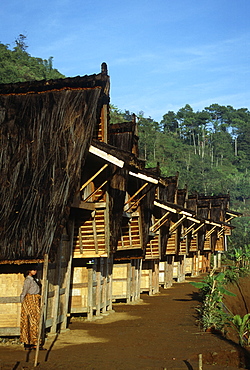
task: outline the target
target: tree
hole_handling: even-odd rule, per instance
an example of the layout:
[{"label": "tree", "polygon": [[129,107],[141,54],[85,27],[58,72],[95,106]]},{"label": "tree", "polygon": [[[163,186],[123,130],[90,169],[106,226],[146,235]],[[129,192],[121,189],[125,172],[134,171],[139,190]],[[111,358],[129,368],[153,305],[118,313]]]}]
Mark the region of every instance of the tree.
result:
[{"label": "tree", "polygon": [[172,111],[168,111],[163,117],[163,118],[160,123],[162,129],[164,133],[174,133],[176,134],[178,130],[178,120],[176,114]]},{"label": "tree", "polygon": [[61,74],[58,70],[53,68],[53,57],[49,57],[48,60],[34,57],[30,56],[27,52],[26,36],[21,33],[15,41],[15,47],[11,51],[9,48],[9,44],[5,45],[0,42],[0,83],[11,83],[28,81],[35,80],[63,78],[65,76]]}]

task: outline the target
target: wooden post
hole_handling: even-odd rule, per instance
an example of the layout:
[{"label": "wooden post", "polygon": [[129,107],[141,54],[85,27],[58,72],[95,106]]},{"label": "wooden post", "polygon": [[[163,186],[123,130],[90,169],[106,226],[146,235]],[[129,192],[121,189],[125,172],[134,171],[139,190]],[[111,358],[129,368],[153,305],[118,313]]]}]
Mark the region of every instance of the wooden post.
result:
[{"label": "wooden post", "polygon": [[213,255],[214,259],[214,267],[212,268],[217,269],[218,265],[217,267],[217,256],[215,251],[214,253],[214,257]]},{"label": "wooden post", "polygon": [[94,269],[90,268],[88,270],[88,289],[87,306],[87,318],[88,320],[92,320],[93,318],[93,270]]},{"label": "wooden post", "polygon": [[218,255],[218,268],[221,268],[221,252],[218,252],[217,257]]},{"label": "wooden post", "polygon": [[202,370],[203,367],[202,362],[202,354],[199,354],[199,370]]},{"label": "wooden post", "polygon": [[127,264],[127,287],[126,291],[127,289],[126,296],[127,296],[126,303],[129,303],[131,299],[131,280],[132,276],[131,269],[131,262],[130,260]]},{"label": "wooden post", "polygon": [[159,261],[160,260],[156,261],[155,266],[156,282],[156,293],[159,293]]},{"label": "wooden post", "polygon": [[132,265],[132,261],[133,262],[136,262],[134,261],[135,260],[131,261],[132,267],[131,272],[131,276],[132,274],[131,279],[132,277],[131,281],[131,299],[133,303],[135,301],[136,287],[136,280],[135,282],[136,276],[136,272],[134,263]]},{"label": "wooden post", "polygon": [[44,309],[47,302],[45,299],[46,293],[47,278],[48,266],[48,254],[45,254],[44,257],[43,271],[42,288],[41,300],[40,313],[40,318],[38,332],[38,339],[37,343],[35,356],[34,367],[38,366],[37,365],[39,352],[40,343],[44,321]]},{"label": "wooden post", "polygon": [[54,292],[53,307],[52,316],[53,320],[51,328],[51,333],[56,333],[57,326],[58,310],[60,295],[60,284],[61,266],[62,246],[64,235],[62,235],[62,238],[60,242],[59,249],[57,256],[55,276],[56,280],[56,284],[54,288]]},{"label": "wooden post", "polygon": [[167,261],[162,262],[164,263],[164,275],[163,273],[164,279],[163,277],[164,283],[164,288],[165,290],[168,286],[167,281],[167,269],[168,265]]},{"label": "wooden post", "polygon": [[112,258],[108,258],[108,284],[109,282],[108,289],[108,305],[107,310],[110,311],[112,310],[112,278],[113,264],[113,260]]},{"label": "wooden post", "polygon": [[138,297],[136,298],[140,299],[140,291],[141,281],[142,265],[142,259],[140,259],[139,262],[139,269],[138,284]]},{"label": "wooden post", "polygon": [[152,261],[148,261],[148,265],[149,281],[149,295],[151,296],[153,293],[153,289],[152,285],[153,281],[151,280],[153,280],[152,265]]},{"label": "wooden post", "polygon": [[96,274],[97,283],[96,290],[96,316],[100,316],[101,300],[101,271],[97,271]]},{"label": "wooden post", "polygon": [[105,258],[104,261],[104,274],[103,291],[103,306],[102,313],[106,313],[107,309],[107,291],[108,285],[107,287],[108,281],[108,258]]},{"label": "wooden post", "polygon": [[69,302],[70,289],[71,277],[72,262],[73,254],[73,249],[74,229],[74,221],[73,219],[70,223],[70,242],[68,260],[67,268],[65,276],[66,287],[65,288],[65,295],[63,311],[63,321],[61,325],[61,330],[66,330],[67,324],[67,318]]}]

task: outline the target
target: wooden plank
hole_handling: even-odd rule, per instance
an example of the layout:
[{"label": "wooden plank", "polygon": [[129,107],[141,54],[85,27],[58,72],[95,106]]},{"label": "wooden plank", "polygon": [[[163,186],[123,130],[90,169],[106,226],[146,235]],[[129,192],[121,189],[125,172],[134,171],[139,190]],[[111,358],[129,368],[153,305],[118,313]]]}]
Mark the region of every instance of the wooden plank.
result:
[{"label": "wooden plank", "polygon": [[133,195],[134,196],[129,197],[129,199],[125,202],[124,206],[131,202],[148,184],[148,182],[147,182],[141,186],[142,187],[138,189]]},{"label": "wooden plank", "polygon": [[73,250],[74,227],[74,220],[69,221],[69,226],[70,240],[69,247],[68,262],[65,277],[65,294],[64,303],[62,311],[62,314],[64,318],[61,325],[61,330],[65,330],[67,326],[67,318],[69,303],[70,290],[71,270],[72,266]]},{"label": "wooden plank", "polygon": [[56,283],[54,287],[54,291],[53,310],[52,314],[53,322],[53,323],[51,327],[51,333],[56,333],[57,329],[57,321],[59,304],[60,296],[60,278],[61,270],[62,250],[62,241],[61,239],[60,244],[58,250],[57,260],[57,264],[55,274]]},{"label": "wooden plank", "polygon": [[131,176],[139,178],[147,182],[153,183],[154,184],[158,184],[159,181],[157,181],[159,180],[152,177],[145,175],[141,173],[135,173],[131,171],[129,171],[129,175],[131,175]]},{"label": "wooden plank", "polygon": [[107,168],[109,164],[105,163],[101,168],[100,170],[99,170],[89,179],[81,186],[80,191],[81,191],[96,178],[103,170]]},{"label": "wooden plank", "polygon": [[92,320],[93,318],[93,270],[94,269],[90,268],[88,270],[88,290],[87,307],[87,316],[88,320]]},{"label": "wooden plank", "polygon": [[92,221],[93,239],[94,238],[95,253],[98,254],[98,248],[97,233],[96,223],[95,216]]},{"label": "wooden plank", "polygon": [[90,145],[89,152],[117,166],[121,168],[124,166],[124,161],[120,160],[114,156],[104,151],[97,148],[92,145]]},{"label": "wooden plank", "polygon": [[37,366],[39,351],[41,337],[43,341],[42,334],[42,330],[44,323],[44,317],[45,307],[47,302],[46,298],[47,284],[48,262],[48,254],[45,254],[44,257],[43,271],[42,290],[41,299],[40,318],[38,332],[38,339],[36,349],[34,364],[34,368],[35,367]]},{"label": "wooden plank", "polygon": [[20,301],[20,296],[15,296],[13,297],[0,297],[0,304],[15,303],[19,303]]}]

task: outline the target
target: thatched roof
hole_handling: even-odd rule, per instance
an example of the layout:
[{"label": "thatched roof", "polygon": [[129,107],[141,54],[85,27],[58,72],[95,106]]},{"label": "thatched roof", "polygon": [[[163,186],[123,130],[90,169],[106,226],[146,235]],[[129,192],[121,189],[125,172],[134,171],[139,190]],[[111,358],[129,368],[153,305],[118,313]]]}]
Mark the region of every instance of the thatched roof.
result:
[{"label": "thatched roof", "polygon": [[28,259],[41,257],[51,249],[52,243],[57,245],[61,231],[69,216],[70,206],[80,178],[82,168],[95,127],[99,123],[100,111],[103,101],[107,102],[109,87],[109,78],[104,72],[97,75],[63,79],[52,81],[31,82],[16,84],[0,85],[0,189],[1,193],[0,206],[0,260]]}]

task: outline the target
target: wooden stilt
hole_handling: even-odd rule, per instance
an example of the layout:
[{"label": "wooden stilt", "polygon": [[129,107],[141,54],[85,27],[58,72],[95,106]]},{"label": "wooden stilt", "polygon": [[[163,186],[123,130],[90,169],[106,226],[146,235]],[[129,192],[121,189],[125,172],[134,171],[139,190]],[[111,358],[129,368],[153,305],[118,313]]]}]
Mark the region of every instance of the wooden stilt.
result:
[{"label": "wooden stilt", "polygon": [[128,304],[131,300],[131,280],[132,276],[131,265],[131,261],[127,263],[127,296],[126,301]]},{"label": "wooden stilt", "polygon": [[107,289],[108,273],[108,263],[107,258],[105,258],[104,263],[104,273],[103,290],[103,306],[102,313],[106,313],[107,309]]},{"label": "wooden stilt", "polygon": [[108,259],[108,285],[108,308],[107,306],[108,311],[111,311],[112,309],[112,277],[113,263],[113,259]]},{"label": "wooden stilt", "polygon": [[66,330],[67,324],[67,318],[69,303],[70,288],[71,278],[71,274],[73,253],[73,248],[74,230],[74,220],[70,222],[70,240],[69,251],[67,268],[65,276],[66,285],[65,290],[65,295],[63,311],[63,320],[61,326],[61,330]]},{"label": "wooden stilt", "polygon": [[94,269],[90,268],[88,270],[88,295],[87,312],[87,318],[88,320],[92,320],[93,318],[93,270]]},{"label": "wooden stilt", "polygon": [[140,259],[139,264],[139,270],[138,285],[138,299],[140,299],[140,291],[141,281],[142,265],[142,259]]},{"label": "wooden stilt", "polygon": [[152,286],[153,280],[152,265],[150,262],[152,261],[149,261],[149,295],[151,296],[153,294],[153,290]]},{"label": "wooden stilt", "polygon": [[96,316],[100,316],[101,302],[101,271],[97,271],[96,276],[97,281],[96,294]]},{"label": "wooden stilt", "polygon": [[39,353],[40,341],[41,341],[43,325],[45,324],[44,321],[44,317],[45,305],[47,304],[46,297],[47,276],[48,268],[48,254],[45,254],[44,257],[43,271],[42,288],[41,300],[40,313],[40,318],[38,332],[38,338],[35,355],[34,366],[35,368],[37,365]]},{"label": "wooden stilt", "polygon": [[[57,327],[58,308],[59,304],[60,294],[60,285],[61,265],[62,245],[62,239],[61,241],[59,247],[57,258],[56,271],[55,270],[56,279],[56,283],[54,289],[53,309],[52,318],[53,318],[53,322],[51,328],[51,333],[56,333]],[[62,238],[65,236],[63,234]]]}]

